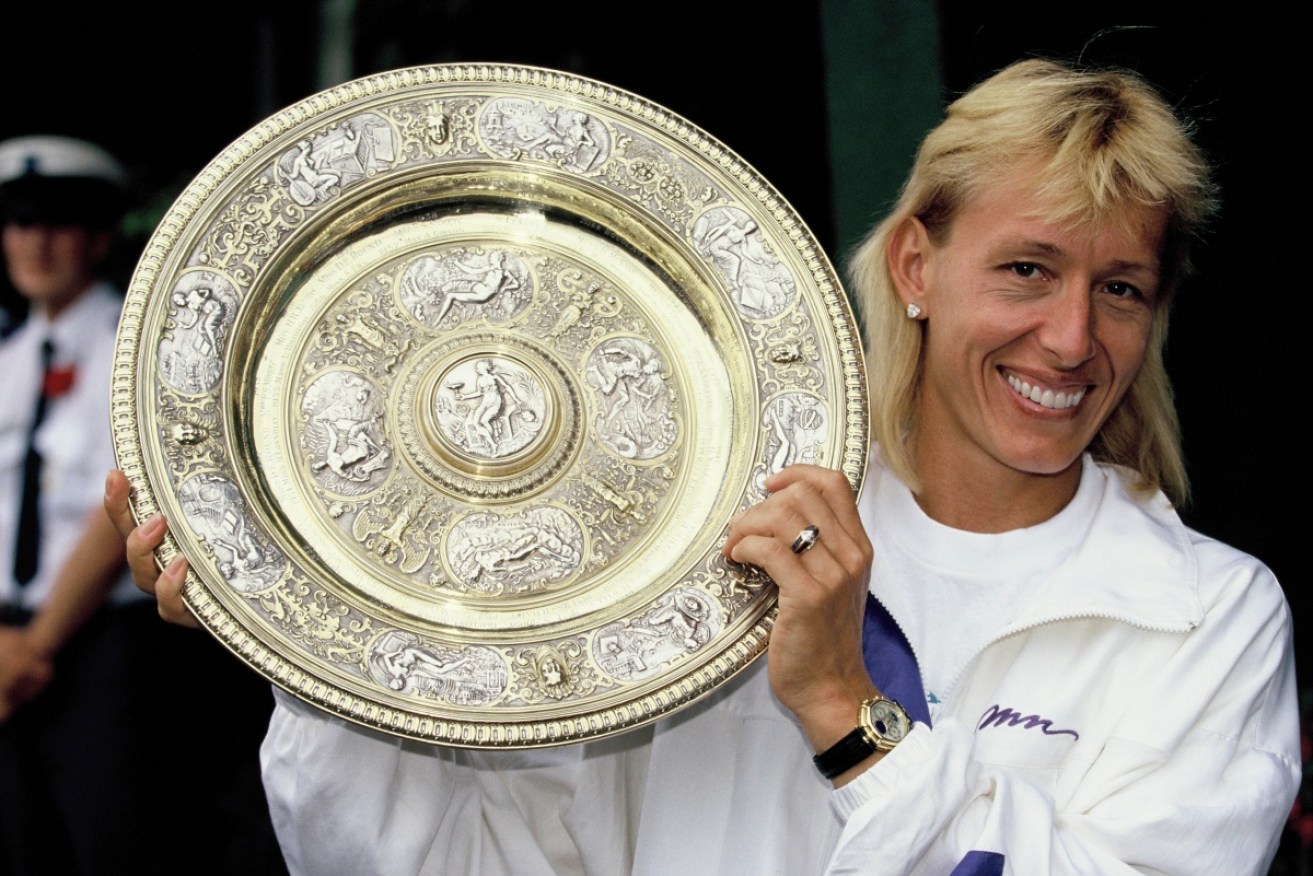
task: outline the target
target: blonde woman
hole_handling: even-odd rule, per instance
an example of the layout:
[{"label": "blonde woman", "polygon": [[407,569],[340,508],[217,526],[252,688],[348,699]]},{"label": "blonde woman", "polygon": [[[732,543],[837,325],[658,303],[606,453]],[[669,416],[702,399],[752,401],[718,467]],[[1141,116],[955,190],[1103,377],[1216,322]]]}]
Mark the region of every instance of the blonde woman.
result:
[{"label": "blonde woman", "polygon": [[[766,569],[779,586],[779,614],[766,660],[689,711],[618,739],[532,755],[415,750],[282,700],[264,749],[266,790],[294,872],[813,873],[1262,873],[1300,776],[1289,614],[1277,583],[1259,561],[1185,528],[1173,509],[1187,489],[1162,351],[1169,305],[1185,267],[1188,244],[1214,206],[1206,165],[1165,102],[1137,76],[1030,61],[1011,66],[960,98],[924,143],[899,202],[855,256],[852,276],[868,317],[875,463],[858,501],[838,472],[796,464],[767,481],[770,497],[731,523],[725,554]],[[132,563],[168,618],[187,618],[178,596],[184,565],[175,563],[156,580],[149,552],[164,530],[157,519],[127,538]],[[112,480],[108,504],[126,535],[131,529],[123,480]],[[350,785],[334,775],[332,763],[357,765]]]}]

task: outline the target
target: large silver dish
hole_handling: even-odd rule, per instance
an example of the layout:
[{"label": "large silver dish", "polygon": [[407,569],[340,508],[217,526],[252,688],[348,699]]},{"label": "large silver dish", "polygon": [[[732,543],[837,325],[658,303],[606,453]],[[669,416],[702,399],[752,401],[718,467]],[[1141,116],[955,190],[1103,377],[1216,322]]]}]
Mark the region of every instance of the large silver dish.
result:
[{"label": "large silver dish", "polygon": [[179,198],[147,246],[127,296],[115,366],[113,412],[118,460],[132,482],[138,518],[162,511],[172,522],[161,563],[182,551],[192,564],[184,596],[204,625],[249,665],[302,700],[379,730],[436,743],[485,748],[542,746],[607,735],[669,714],[740,671],[764,650],[775,612],[773,586],[720,557],[726,522],[762,496],[765,475],[797,460],[841,468],[857,487],[866,459],[865,386],[857,329],[831,266],[802,222],[764,179],[713,138],[659,106],[598,82],[536,68],[480,65],[415,68],[362,79],[309,98],[256,126],[211,163]]}]

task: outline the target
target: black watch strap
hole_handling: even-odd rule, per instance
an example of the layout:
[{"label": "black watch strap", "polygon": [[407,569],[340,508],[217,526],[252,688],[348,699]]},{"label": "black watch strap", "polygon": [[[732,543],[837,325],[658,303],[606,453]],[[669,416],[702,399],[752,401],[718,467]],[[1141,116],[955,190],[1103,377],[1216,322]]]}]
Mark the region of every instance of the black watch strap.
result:
[{"label": "black watch strap", "polygon": [[859,726],[823,752],[813,756],[813,763],[826,779],[833,779],[855,766],[877,750],[877,746],[867,735],[864,729]]}]

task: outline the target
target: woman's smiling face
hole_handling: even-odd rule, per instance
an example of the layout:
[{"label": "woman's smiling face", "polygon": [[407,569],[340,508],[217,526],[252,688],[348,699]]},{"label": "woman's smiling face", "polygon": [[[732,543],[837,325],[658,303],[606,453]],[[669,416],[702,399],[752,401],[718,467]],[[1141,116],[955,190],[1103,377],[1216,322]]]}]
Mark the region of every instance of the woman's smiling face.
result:
[{"label": "woman's smiling face", "polygon": [[890,246],[891,265],[904,301],[918,303],[926,317],[916,439],[918,466],[947,466],[963,478],[990,480],[990,472],[1053,475],[1072,470],[1133,382],[1144,359],[1153,324],[1165,220],[1162,212],[1141,208],[1128,208],[1113,220],[1093,227],[1043,220],[1042,202],[1019,174],[988,186],[961,206],[942,242],[933,243],[921,223],[910,219]]}]

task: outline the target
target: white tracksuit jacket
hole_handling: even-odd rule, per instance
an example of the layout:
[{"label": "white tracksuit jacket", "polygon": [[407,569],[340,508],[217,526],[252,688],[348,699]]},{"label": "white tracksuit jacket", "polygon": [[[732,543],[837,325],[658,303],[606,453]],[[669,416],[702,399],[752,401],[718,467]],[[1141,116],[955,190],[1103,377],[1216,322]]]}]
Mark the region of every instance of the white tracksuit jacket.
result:
[{"label": "white tracksuit jacket", "polygon": [[[1261,873],[1297,787],[1299,765],[1289,613],[1276,582],[1260,562],[1187,530],[1160,495],[1144,504],[1129,497],[1114,472],[1086,461],[1082,488],[1098,489],[1088,535],[1019,622],[980,654],[950,692],[933,730],[921,725],[885,759],[846,788],[834,792],[811,765],[811,750],[793,718],[770,694],[764,661],[683,713],[619,737],[544,751],[472,752],[414,744],[352,726],[282,695],[261,755],[273,819],[293,874],[645,874],[804,876],[822,871],[832,852],[831,872],[880,874],[1221,873]],[[892,477],[874,468],[861,505],[869,527],[880,478]]]},{"label": "white tracksuit jacket", "polygon": [[1300,764],[1290,615],[1272,573],[1252,557],[1187,529],[1162,495],[1141,501],[1130,496],[1118,471],[1086,460],[1083,478],[1097,478],[1102,492],[1087,535],[1015,621],[984,649],[955,684],[932,730],[921,725],[875,767],[834,796],[845,825],[830,873],[971,874],[1264,873],[1299,784]]}]

